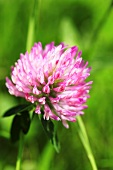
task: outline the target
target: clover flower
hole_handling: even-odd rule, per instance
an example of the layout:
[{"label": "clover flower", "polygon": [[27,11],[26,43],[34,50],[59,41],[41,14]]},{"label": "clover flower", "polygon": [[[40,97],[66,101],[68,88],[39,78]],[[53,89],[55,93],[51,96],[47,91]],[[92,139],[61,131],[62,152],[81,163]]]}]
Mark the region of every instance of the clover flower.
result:
[{"label": "clover flower", "polygon": [[30,53],[26,52],[25,55],[20,53],[20,58],[11,69],[12,69],[11,76],[11,81],[7,76],[6,81],[6,85],[8,89],[10,94],[13,95],[25,98],[28,102],[34,103],[35,107],[35,113],[42,114],[41,110],[43,110],[43,116],[45,120],[53,119],[58,121],[61,120],[64,126],[67,128],[69,127],[67,121],[76,122],[76,116],[84,113],[83,110],[87,107],[86,102],[89,97],[89,91],[92,81],[86,82],[86,78],[90,75],[91,68],[87,67],[88,62],[84,63],[83,59],[81,57],[81,50],[79,53],[77,45],[69,48],[62,43],[58,46],[54,46],[54,42],[51,43],[45,46],[44,51],[40,42],[35,44],[32,48]]}]

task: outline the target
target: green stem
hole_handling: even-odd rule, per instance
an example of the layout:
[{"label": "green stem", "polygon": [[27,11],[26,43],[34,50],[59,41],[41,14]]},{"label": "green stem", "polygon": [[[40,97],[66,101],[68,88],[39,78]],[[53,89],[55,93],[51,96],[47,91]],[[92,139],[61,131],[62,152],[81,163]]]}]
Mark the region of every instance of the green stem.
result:
[{"label": "green stem", "polygon": [[85,127],[81,117],[79,116],[77,117],[79,128],[78,129],[78,133],[80,137],[82,143],[85,149],[91,165],[92,166],[92,170],[98,170],[97,167],[93,154],[91,149],[89,141]]},{"label": "green stem", "polygon": [[17,159],[16,166],[16,170],[20,170],[21,166],[21,160],[23,151],[24,141],[24,135],[21,131],[20,133],[19,146]]},{"label": "green stem", "polygon": [[40,162],[39,160],[38,166],[39,168],[37,169],[42,170],[50,170],[50,167],[51,161],[54,155],[54,151],[52,146],[50,142],[48,142],[44,149],[44,150],[41,155],[40,158]]}]

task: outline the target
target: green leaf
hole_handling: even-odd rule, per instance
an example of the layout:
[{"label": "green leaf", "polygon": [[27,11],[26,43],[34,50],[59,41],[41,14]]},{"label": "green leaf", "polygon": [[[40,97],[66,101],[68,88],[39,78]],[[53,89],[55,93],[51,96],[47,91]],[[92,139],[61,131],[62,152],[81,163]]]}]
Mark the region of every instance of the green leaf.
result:
[{"label": "green leaf", "polygon": [[19,139],[21,128],[20,124],[21,120],[20,115],[16,115],[13,120],[10,132],[11,137],[11,141],[14,142],[18,141]]},{"label": "green leaf", "polygon": [[14,116],[12,124],[10,133],[11,137],[11,141],[14,142],[18,141],[20,136],[20,134],[21,130],[24,134],[28,134],[27,133],[30,127],[31,120],[30,119],[30,115],[28,111],[22,111],[20,115],[16,115]]},{"label": "green leaf", "polygon": [[31,120],[30,119],[30,115],[28,111],[24,111],[20,113],[22,114],[21,115],[20,118],[21,116],[21,121],[20,125],[22,130],[24,134],[28,134],[27,133],[30,127]]},{"label": "green leaf", "polygon": [[13,107],[4,113],[3,117],[7,117],[15,114],[20,113],[24,111],[29,109],[31,106],[31,104],[20,104],[22,105],[18,105]]},{"label": "green leaf", "polygon": [[47,135],[51,141],[56,151],[59,152],[60,150],[60,146],[57,135],[56,131],[55,131],[53,122],[50,120],[46,120],[43,118],[43,114],[41,117],[41,122],[45,131]]}]

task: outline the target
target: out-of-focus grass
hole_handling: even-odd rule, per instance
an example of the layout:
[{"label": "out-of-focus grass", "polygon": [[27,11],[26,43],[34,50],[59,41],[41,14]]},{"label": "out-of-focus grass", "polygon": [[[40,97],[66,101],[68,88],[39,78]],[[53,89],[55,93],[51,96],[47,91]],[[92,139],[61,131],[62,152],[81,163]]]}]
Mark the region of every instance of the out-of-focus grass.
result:
[{"label": "out-of-focus grass", "polygon": [[[42,0],[40,3],[40,15],[39,17],[38,5],[36,9],[35,32],[34,41],[41,41],[43,45],[52,41],[55,41],[57,45],[61,40],[70,45],[78,45],[83,52],[83,58],[89,61],[89,65],[92,66],[92,71],[89,79],[94,81],[92,88],[90,93],[91,97],[88,101],[89,108],[85,111],[83,118],[88,134],[90,142],[99,170],[113,170],[113,164],[112,162],[113,158],[113,99],[113,43],[113,35],[112,31],[113,27],[113,5],[111,0],[106,1],[100,0],[90,1],[92,0],[61,0],[56,1],[48,0]],[[90,170],[91,167],[84,149],[78,135],[76,128],[77,124],[70,123],[70,129],[68,130],[64,128],[61,124],[58,124],[58,133],[61,143],[61,152],[58,154],[54,152],[52,146],[48,144],[48,140],[38,119],[37,118],[33,120],[30,130],[25,139],[25,146],[23,158],[22,170],[28,169],[29,170],[34,170],[40,167],[45,170],[67,170],[71,168],[73,170]],[[6,110],[20,101],[9,95],[5,86],[5,77],[10,74],[10,66],[18,59],[21,52],[25,53],[26,47],[26,43],[29,20],[31,15],[34,2],[30,0],[10,1],[6,0],[6,1],[1,0],[0,3],[0,74],[0,116]],[[10,141],[2,136],[9,134],[12,118],[4,119],[0,117],[0,170],[13,170],[15,166],[17,151],[17,144],[13,145]]]}]

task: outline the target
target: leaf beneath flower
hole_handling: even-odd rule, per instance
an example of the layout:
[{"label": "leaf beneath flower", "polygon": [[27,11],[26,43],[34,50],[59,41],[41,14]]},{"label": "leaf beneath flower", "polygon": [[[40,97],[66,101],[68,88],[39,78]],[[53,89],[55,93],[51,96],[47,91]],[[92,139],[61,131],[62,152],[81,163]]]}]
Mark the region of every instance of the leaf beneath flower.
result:
[{"label": "leaf beneath flower", "polygon": [[30,115],[28,111],[24,111],[22,112],[20,118],[21,116],[21,118],[20,122],[21,120],[20,125],[22,130],[24,134],[28,134],[27,133],[30,127],[31,120],[30,119]]},{"label": "leaf beneath flower", "polygon": [[10,132],[11,137],[11,141],[14,142],[18,141],[19,139],[21,128],[20,124],[21,120],[20,122],[21,119],[19,115],[16,115],[13,120]]},{"label": "leaf beneath flower", "polygon": [[22,111],[20,115],[16,115],[14,116],[12,124],[10,133],[11,135],[11,141],[14,142],[18,141],[20,136],[20,134],[21,130],[24,134],[27,134],[28,131],[30,126],[31,121],[30,120],[30,115],[28,111]]},{"label": "leaf beneath flower", "polygon": [[22,105],[18,105],[13,107],[4,113],[3,117],[6,117],[17,114],[18,113],[20,113],[26,110],[30,110],[28,109],[33,105],[29,104],[20,104]]}]

